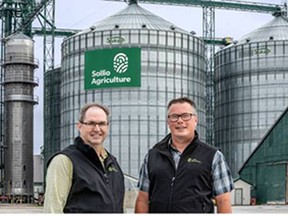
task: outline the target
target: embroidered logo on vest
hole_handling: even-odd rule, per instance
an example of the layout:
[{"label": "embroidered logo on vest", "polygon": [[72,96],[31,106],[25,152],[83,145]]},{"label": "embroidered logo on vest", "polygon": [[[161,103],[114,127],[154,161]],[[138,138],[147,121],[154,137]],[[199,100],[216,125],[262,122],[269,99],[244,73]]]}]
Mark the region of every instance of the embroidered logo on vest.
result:
[{"label": "embroidered logo on vest", "polygon": [[109,172],[118,172],[118,171],[115,167],[111,166],[109,166],[108,169]]},{"label": "embroidered logo on vest", "polygon": [[187,160],[188,163],[197,163],[201,164],[201,161],[198,160],[194,158],[192,159],[190,156]]}]

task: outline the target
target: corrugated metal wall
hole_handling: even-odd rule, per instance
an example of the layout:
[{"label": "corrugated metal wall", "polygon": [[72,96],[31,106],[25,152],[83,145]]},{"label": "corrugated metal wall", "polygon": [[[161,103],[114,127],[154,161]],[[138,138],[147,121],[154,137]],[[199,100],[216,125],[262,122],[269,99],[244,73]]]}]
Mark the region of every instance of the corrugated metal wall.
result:
[{"label": "corrugated metal wall", "polygon": [[283,204],[288,202],[288,140],[288,108],[287,108],[273,127],[269,131],[264,138],[259,144],[253,153],[249,158],[241,169],[239,173],[240,177],[244,179],[253,184],[252,196],[256,197],[258,203],[262,204],[271,203],[281,203]]}]

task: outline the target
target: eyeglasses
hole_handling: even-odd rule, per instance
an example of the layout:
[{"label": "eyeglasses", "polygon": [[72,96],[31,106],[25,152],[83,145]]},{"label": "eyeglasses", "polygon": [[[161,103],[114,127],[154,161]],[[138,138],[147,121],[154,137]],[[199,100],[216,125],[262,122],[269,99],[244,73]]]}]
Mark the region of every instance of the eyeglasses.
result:
[{"label": "eyeglasses", "polygon": [[178,120],[180,116],[183,121],[187,121],[191,119],[192,116],[196,116],[195,114],[189,113],[183,113],[179,115],[175,114],[168,115],[168,119],[172,122],[174,122],[178,121]]},{"label": "eyeglasses", "polygon": [[97,124],[99,127],[100,128],[105,128],[109,123],[104,121],[102,122],[98,122],[90,121],[88,122],[80,121],[80,123],[85,125],[91,128],[95,128]]}]

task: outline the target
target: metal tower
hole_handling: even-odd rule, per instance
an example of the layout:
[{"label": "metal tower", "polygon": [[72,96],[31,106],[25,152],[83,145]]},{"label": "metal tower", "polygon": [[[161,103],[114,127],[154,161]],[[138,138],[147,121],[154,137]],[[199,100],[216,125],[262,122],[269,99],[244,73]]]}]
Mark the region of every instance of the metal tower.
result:
[{"label": "metal tower", "polygon": [[[32,36],[32,22],[37,18],[41,24],[43,32],[47,29],[54,29],[54,8],[55,4],[54,0],[45,0],[39,1],[31,0],[21,1],[5,0],[0,3],[1,33],[1,62],[4,62],[6,53],[6,47],[4,43],[5,39],[11,35],[15,33],[22,33],[31,38]],[[4,185],[4,167],[5,165],[3,160],[7,145],[4,141],[4,129],[8,126],[4,124],[5,108],[6,106],[4,102],[4,86],[5,82],[4,77],[4,70],[7,70],[7,67],[1,67],[0,76],[1,81],[0,92],[0,145],[0,188],[3,189]],[[52,30],[52,34],[49,34],[49,43],[47,40],[48,35],[44,34],[44,59],[51,65],[53,65],[54,53],[54,35]],[[33,167],[25,167],[25,169],[33,169]],[[44,64],[44,68],[46,68],[48,64]]]},{"label": "metal tower", "polygon": [[[39,36],[43,37],[43,72],[54,69],[55,37],[62,37],[69,36],[76,33],[78,30],[60,29],[56,29],[55,24],[55,0],[25,0],[21,1],[17,0],[5,0],[0,2],[1,35],[1,52],[0,54],[1,62],[3,62],[5,57],[5,50],[4,39],[15,33],[20,32],[31,38],[34,36]],[[4,98],[4,87],[2,84],[0,87],[0,191],[3,187],[4,171],[4,154],[7,147],[3,140],[4,134],[4,105],[5,107]],[[50,92],[51,97],[50,100],[53,101],[54,93],[54,85],[50,85],[45,89]],[[1,66],[0,73],[0,77],[1,83],[4,83],[4,70]],[[53,128],[53,122],[46,121],[44,127],[49,129]],[[42,27],[32,27],[32,22],[37,19],[41,26]],[[53,80],[48,83],[53,83],[54,76],[49,73],[49,79]],[[54,109],[49,110],[49,115],[54,115]],[[53,133],[51,134],[53,139]]]}]

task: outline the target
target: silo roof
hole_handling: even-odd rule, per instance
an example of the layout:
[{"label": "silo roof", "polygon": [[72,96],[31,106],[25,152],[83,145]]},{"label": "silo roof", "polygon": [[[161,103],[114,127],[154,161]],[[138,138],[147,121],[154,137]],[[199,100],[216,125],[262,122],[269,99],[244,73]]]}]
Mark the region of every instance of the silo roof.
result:
[{"label": "silo roof", "polygon": [[242,44],[249,42],[265,42],[271,40],[288,40],[288,18],[283,16],[278,16],[268,23],[257,29],[245,35],[238,41],[237,45]]},{"label": "silo roof", "polygon": [[26,35],[21,32],[17,32],[17,33],[12,34],[7,37],[6,40],[15,39],[25,39],[32,40],[32,38],[30,38],[30,37]]},{"label": "silo roof", "polygon": [[182,29],[176,26],[170,22],[156,15],[141,7],[137,3],[133,3],[128,5],[127,7],[120,11],[92,25],[89,30],[85,30],[77,34],[80,34],[89,31],[101,31],[105,30],[126,29],[144,29],[168,31],[173,31],[180,32],[188,34],[188,31]]}]

